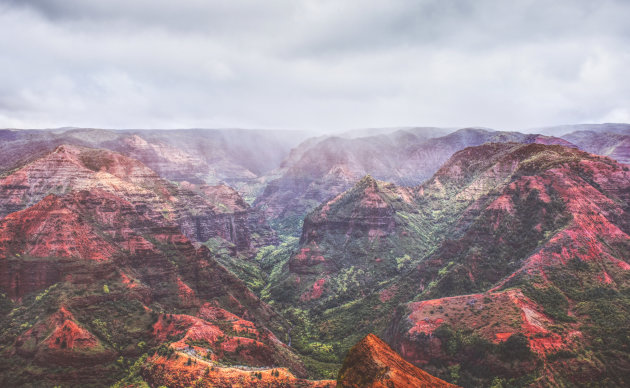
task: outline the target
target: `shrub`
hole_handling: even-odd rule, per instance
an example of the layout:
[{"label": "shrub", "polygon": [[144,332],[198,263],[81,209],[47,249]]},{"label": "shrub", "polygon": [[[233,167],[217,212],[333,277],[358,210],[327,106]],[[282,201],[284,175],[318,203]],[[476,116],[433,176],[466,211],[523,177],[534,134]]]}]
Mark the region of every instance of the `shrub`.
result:
[{"label": "shrub", "polygon": [[500,348],[502,353],[506,358],[511,360],[518,359],[522,360],[529,358],[532,354],[527,337],[520,333],[517,333],[512,335],[505,341],[501,343]]}]

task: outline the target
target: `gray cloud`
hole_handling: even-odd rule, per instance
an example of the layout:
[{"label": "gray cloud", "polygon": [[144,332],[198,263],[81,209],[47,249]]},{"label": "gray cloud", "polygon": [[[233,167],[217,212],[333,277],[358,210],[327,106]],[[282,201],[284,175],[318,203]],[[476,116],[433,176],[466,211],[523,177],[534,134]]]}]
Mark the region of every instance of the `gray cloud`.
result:
[{"label": "gray cloud", "polygon": [[416,125],[464,126],[475,125],[513,129],[576,122],[630,121],[630,23],[630,3],[623,1],[539,1],[357,0],[181,1],[159,0],[6,0],[0,2],[0,127],[51,127],[68,125],[102,127],[253,127],[330,129],[360,127]]}]

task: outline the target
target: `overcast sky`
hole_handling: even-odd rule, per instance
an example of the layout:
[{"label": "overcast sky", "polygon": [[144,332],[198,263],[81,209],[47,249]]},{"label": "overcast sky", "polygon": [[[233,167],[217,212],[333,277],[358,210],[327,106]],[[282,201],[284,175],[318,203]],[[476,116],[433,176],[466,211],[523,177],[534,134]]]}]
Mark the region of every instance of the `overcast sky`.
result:
[{"label": "overcast sky", "polygon": [[557,124],[591,122],[630,122],[630,1],[554,1],[342,0],[255,0],[249,1],[167,0],[0,0],[0,127],[41,128],[67,126],[114,128],[164,128],[209,127],[294,128],[328,131],[336,129],[393,126],[484,126],[499,129],[514,129]]}]

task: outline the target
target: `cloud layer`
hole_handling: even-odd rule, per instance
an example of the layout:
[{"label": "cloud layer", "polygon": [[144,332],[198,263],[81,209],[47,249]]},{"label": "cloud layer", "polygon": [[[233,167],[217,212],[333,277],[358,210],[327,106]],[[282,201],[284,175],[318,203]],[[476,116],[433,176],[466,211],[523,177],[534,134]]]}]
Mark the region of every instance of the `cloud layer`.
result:
[{"label": "cloud layer", "polygon": [[246,127],[330,130],[345,128],[416,125],[458,126],[475,125],[509,129],[578,122],[630,122],[630,1],[594,1],[406,0],[269,0],[265,1],[147,0],[0,0],[0,127],[37,127],[82,126],[114,128]]}]

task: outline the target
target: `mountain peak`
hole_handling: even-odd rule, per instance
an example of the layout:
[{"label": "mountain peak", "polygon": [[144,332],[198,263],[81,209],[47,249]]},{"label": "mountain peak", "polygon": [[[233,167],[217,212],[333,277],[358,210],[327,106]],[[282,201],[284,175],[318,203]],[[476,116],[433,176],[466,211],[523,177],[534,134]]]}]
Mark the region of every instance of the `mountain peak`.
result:
[{"label": "mountain peak", "polygon": [[377,184],[377,181],[369,174],[367,174],[357,183],[362,184],[367,184],[372,185]]},{"label": "mountain peak", "polygon": [[143,164],[136,160],[114,151],[103,149],[92,148],[68,144],[63,144],[58,146],[55,150],[39,159],[22,168],[45,165],[47,163],[52,163],[65,165],[69,162],[80,168],[97,172],[101,171],[109,173],[122,179],[130,179],[132,175],[155,175],[155,173]]},{"label": "mountain peak", "polygon": [[338,386],[345,387],[457,387],[427,373],[406,361],[387,344],[374,334],[368,334],[351,349],[345,359],[338,378]]},{"label": "mountain peak", "polygon": [[78,166],[82,166],[79,156],[81,153],[81,147],[76,146],[67,144],[62,144],[57,147],[51,152],[39,159],[29,165],[40,163],[44,160],[51,161],[55,161],[55,163],[63,163],[61,164],[70,163]]},{"label": "mountain peak", "polygon": [[59,145],[53,152],[55,154],[61,154],[66,153],[72,150],[73,148],[73,146],[66,144],[61,144],[63,145]]}]

